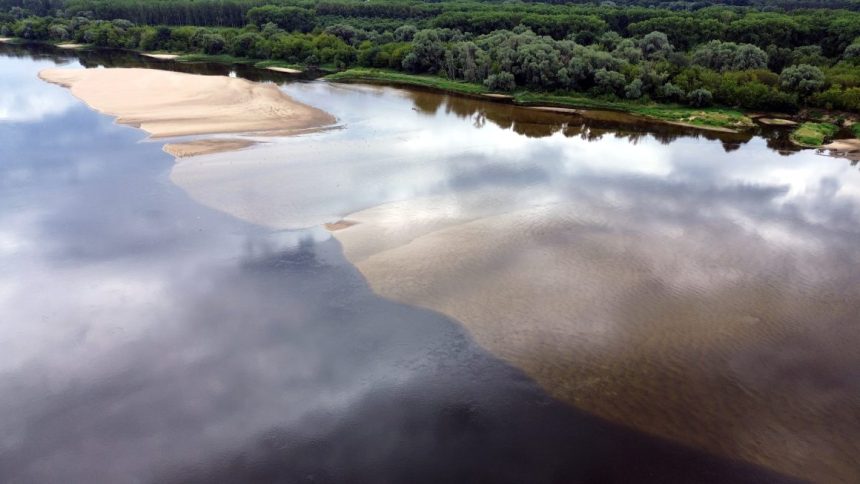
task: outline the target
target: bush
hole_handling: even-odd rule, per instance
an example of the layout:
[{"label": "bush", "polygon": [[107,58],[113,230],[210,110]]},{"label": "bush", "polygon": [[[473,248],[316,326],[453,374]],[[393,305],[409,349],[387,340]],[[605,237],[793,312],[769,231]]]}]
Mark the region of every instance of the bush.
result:
[{"label": "bush", "polygon": [[709,90],[700,88],[694,90],[689,93],[688,97],[688,101],[691,106],[698,107],[705,107],[710,106],[713,100],[713,95]]},{"label": "bush", "polygon": [[501,72],[497,74],[492,74],[488,76],[484,83],[487,88],[493,91],[509,92],[514,90],[516,86],[515,80],[513,75],[507,72]]}]

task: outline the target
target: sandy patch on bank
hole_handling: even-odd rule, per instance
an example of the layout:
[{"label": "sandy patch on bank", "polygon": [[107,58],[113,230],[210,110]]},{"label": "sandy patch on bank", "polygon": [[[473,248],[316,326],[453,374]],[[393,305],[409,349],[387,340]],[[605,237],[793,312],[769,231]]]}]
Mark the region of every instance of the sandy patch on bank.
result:
[{"label": "sandy patch on bank", "polygon": [[[672,219],[643,221],[637,214],[569,202],[513,210],[473,209],[462,195],[391,203],[346,216],[353,224],[332,232],[378,294],[397,301],[436,310],[461,321],[481,345],[524,370],[558,398],[607,419],[717,453],[820,482],[857,482],[860,426],[849,402],[859,386],[830,375],[838,384],[798,376],[798,371],[831,375],[834,367],[846,372],[858,364],[855,349],[860,340],[847,321],[856,320],[856,309],[821,278],[851,277],[849,273],[822,260],[805,261],[767,245],[757,235],[719,225],[691,227]],[[773,280],[800,281],[787,289],[769,282]],[[816,348],[839,349],[822,355]]]},{"label": "sandy patch on bank", "polygon": [[96,110],[117,117],[117,122],[138,127],[156,137],[178,136],[221,133],[281,133],[316,128],[332,124],[336,121],[332,115],[294,100],[279,90],[277,86],[223,76],[206,76],[150,69],[130,68],[113,68],[109,69],[45,69],[38,74],[44,80],[70,88],[73,94]]},{"label": "sandy patch on bank", "polygon": [[0,43],[7,42],[11,41],[12,39],[8,37],[0,37]]},{"label": "sandy patch on bank", "polygon": [[85,47],[85,45],[83,44],[71,43],[65,43],[63,44],[56,44],[57,47],[65,49],[79,49]]},{"label": "sandy patch on bank", "polygon": [[142,53],[142,55],[147,57],[164,60],[172,60],[177,58],[181,55],[177,54],[165,54],[167,53],[162,54],[152,53]]},{"label": "sandy patch on bank", "polygon": [[239,139],[205,139],[179,143],[170,143],[164,145],[163,150],[177,158],[183,158],[228,151],[234,151],[246,148],[257,143],[253,140]]},{"label": "sandy patch on bank", "polygon": [[854,161],[860,161],[860,139],[838,139],[828,144],[821,146],[821,149],[829,150],[831,155],[834,156],[848,159]]}]

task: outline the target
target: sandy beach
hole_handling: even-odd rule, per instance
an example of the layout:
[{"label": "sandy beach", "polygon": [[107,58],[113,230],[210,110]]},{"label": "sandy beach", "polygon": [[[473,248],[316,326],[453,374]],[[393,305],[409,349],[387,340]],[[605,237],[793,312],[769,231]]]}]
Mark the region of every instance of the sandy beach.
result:
[{"label": "sandy beach", "polygon": [[222,76],[206,76],[150,69],[128,68],[105,69],[45,69],[39,73],[40,79],[69,88],[74,95],[98,111],[117,117],[117,122],[138,127],[156,137],[164,137],[224,133],[243,133],[284,134],[332,125],[336,120],[332,115],[294,100],[280,91],[277,86]]},{"label": "sandy beach", "polygon": [[[389,203],[345,216],[350,223],[329,227],[376,292],[392,300],[433,309],[462,322],[481,345],[524,370],[558,398],[603,418],[729,457],[756,463],[789,474],[819,481],[846,482],[858,477],[852,460],[860,450],[854,438],[858,429],[841,398],[790,377],[795,360],[820,368],[850,364],[849,342],[858,340],[842,322],[852,318],[845,307],[809,303],[828,300],[825,293],[815,296],[820,267],[812,266],[791,295],[776,292],[764,282],[766,274],[779,262],[754,235],[713,233],[706,227],[674,239],[649,229],[656,225],[673,232],[671,219],[648,223],[610,208],[603,211],[569,202],[510,211],[472,202],[464,195]],[[784,349],[780,357],[765,366],[756,363],[776,345]],[[823,355],[810,350],[820,344],[844,348],[843,353]],[[706,242],[719,236],[730,241],[720,251]],[[819,328],[811,335],[797,324],[813,320]]]}]

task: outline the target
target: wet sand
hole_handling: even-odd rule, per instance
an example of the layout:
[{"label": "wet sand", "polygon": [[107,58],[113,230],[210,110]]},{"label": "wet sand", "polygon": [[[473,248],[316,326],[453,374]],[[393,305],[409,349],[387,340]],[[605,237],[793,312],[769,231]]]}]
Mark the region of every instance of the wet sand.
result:
[{"label": "wet sand", "polygon": [[353,225],[332,232],[375,291],[386,298],[439,311],[463,323],[481,345],[522,369],[555,396],[600,417],[722,455],[762,465],[786,474],[821,482],[856,482],[860,480],[857,408],[860,383],[844,370],[860,367],[855,319],[860,307],[850,296],[859,289],[850,268],[835,266],[827,255],[776,249],[762,241],[760,234],[739,231],[726,220],[689,227],[668,217],[639,216],[609,207],[561,203],[507,211],[502,200],[488,203],[462,195],[397,202],[347,215]]},{"label": "wet sand", "polygon": [[74,95],[98,111],[117,117],[117,122],[138,127],[156,137],[161,137],[223,133],[278,133],[317,128],[335,123],[335,117],[318,109],[299,103],[281,92],[275,85],[252,82],[244,79],[221,76],[206,76],[140,68],[113,68],[109,69],[45,69],[38,74],[44,80],[70,88]]},{"label": "wet sand", "polygon": [[256,144],[254,140],[238,139],[205,139],[186,142],[165,144],[163,150],[177,158],[183,158],[228,151],[234,151],[246,148]]}]

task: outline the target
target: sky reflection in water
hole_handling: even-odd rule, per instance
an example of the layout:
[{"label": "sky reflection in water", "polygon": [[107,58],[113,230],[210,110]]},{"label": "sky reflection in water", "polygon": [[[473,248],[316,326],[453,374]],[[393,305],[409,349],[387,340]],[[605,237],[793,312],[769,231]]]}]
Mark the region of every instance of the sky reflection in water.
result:
[{"label": "sky reflection in water", "polygon": [[[520,373],[476,348],[458,324],[433,313],[376,298],[320,224],[387,201],[477,190],[496,194],[492,207],[453,207],[457,210],[493,210],[557,200],[579,190],[598,192],[621,208],[635,202],[640,193],[658,190],[672,203],[708,213],[720,210],[778,244],[817,244],[818,251],[838,247],[843,255],[857,236],[858,173],[848,163],[803,152],[785,159],[756,137],[726,157],[723,142],[683,137],[667,145],[646,134],[632,141],[608,132],[597,142],[587,141],[549,115],[535,115],[517,136],[508,129],[509,107],[489,106],[500,113],[455,112],[442,98],[377,88],[330,86],[318,83],[287,85],[287,92],[340,116],[344,129],[273,142],[258,149],[183,161],[171,175],[173,161],[142,133],[89,110],[61,88],[37,81],[34,73],[51,62],[0,57],[0,105],[0,315],[0,480],[27,482],[124,482],[132,475],[144,480],[228,481],[315,478],[321,481],[427,481],[479,479],[549,481],[561,478],[598,481],[754,481],[779,479],[758,469],[715,458],[615,427],[552,401]],[[182,173],[203,177],[183,186],[195,197],[224,204],[233,168],[209,170],[220,162],[282,165],[218,209],[289,230],[277,231],[243,222],[190,201],[168,178]],[[793,230],[796,220],[812,221],[811,230]]]}]

